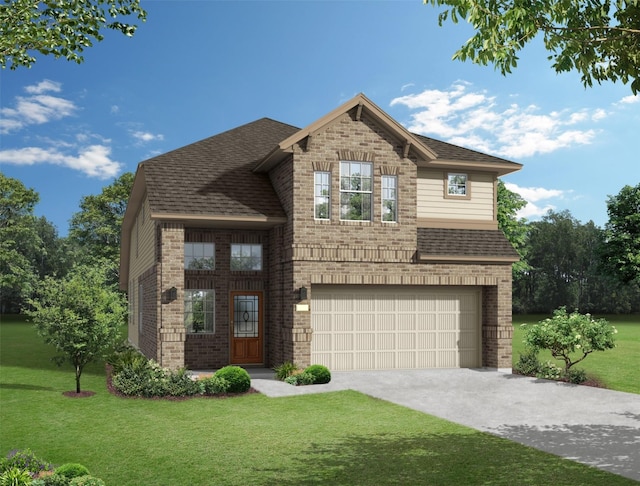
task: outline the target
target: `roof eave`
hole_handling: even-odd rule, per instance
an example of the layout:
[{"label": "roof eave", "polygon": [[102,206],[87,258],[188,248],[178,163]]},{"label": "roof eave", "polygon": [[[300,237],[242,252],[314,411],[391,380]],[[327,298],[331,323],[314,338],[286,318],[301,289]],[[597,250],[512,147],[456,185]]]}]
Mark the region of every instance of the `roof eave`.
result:
[{"label": "roof eave", "polygon": [[253,216],[241,215],[198,214],[155,212],[150,215],[151,220],[166,222],[177,222],[189,225],[195,224],[206,227],[243,228],[270,228],[287,222],[286,216],[277,216],[257,215]]},{"label": "roof eave", "polygon": [[524,165],[514,162],[507,161],[501,162],[488,162],[464,160],[444,159],[435,159],[419,165],[424,167],[445,168],[458,168],[464,170],[469,169],[489,171],[497,173],[498,176],[503,176],[521,170]]}]

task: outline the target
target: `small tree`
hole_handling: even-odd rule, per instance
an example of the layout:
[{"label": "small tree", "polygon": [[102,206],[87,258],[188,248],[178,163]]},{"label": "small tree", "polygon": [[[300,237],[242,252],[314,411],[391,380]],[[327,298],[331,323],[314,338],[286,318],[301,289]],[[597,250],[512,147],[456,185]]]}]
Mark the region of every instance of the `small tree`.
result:
[{"label": "small tree", "polygon": [[28,301],[33,308],[25,312],[32,318],[38,332],[47,344],[52,344],[60,354],[51,359],[60,367],[65,361],[71,363],[75,370],[76,392],[81,393],[80,380],[84,366],[105,356],[118,340],[120,327],[125,322],[126,306],[122,295],[110,288],[106,282],[107,268],[78,267],[65,278],[60,280],[49,277],[44,279],[38,289],[39,298]]},{"label": "small tree", "polygon": [[588,314],[581,314],[577,312],[567,314],[566,308],[562,307],[554,311],[553,317],[543,320],[536,324],[526,324],[524,342],[529,348],[537,352],[542,349],[548,349],[554,358],[561,359],[566,363],[564,371],[566,375],[570,368],[577,363],[583,360],[594,351],[601,351],[614,348],[614,335],[618,331],[604,319],[595,320]]}]

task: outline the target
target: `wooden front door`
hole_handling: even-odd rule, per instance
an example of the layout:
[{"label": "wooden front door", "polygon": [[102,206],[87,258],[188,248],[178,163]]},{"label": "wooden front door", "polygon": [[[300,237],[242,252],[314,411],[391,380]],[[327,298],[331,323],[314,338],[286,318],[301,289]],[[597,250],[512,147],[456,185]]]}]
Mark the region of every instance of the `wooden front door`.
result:
[{"label": "wooden front door", "polygon": [[230,304],[231,314],[231,364],[263,364],[263,313],[262,292],[239,292],[231,292],[231,300]]}]

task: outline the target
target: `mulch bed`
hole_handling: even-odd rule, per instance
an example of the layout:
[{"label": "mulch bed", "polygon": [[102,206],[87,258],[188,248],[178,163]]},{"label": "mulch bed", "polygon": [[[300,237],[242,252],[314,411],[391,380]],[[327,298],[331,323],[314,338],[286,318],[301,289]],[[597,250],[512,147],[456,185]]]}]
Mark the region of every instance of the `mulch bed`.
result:
[{"label": "mulch bed", "polygon": [[178,401],[182,401],[197,398],[222,399],[236,397],[260,392],[252,387],[245,393],[230,393],[210,395],[177,396],[146,397],[140,396],[130,396],[122,394],[114,387],[112,382],[113,372],[113,366],[107,363],[106,366],[106,382],[108,391],[113,395],[120,398],[129,399],[156,400]]}]

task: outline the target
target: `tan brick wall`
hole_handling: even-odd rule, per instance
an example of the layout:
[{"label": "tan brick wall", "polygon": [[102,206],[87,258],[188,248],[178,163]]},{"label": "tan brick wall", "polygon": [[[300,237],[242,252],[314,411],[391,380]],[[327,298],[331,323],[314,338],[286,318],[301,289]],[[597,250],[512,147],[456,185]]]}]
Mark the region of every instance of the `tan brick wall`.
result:
[{"label": "tan brick wall", "polygon": [[[313,286],[319,284],[406,285],[446,286],[451,285],[480,286],[483,292],[482,327],[483,367],[511,368],[511,266],[482,264],[416,264],[416,188],[417,170],[415,162],[403,157],[403,144],[364,115],[360,121],[355,121],[352,115],[346,114],[322,132],[314,135],[304,144],[294,148],[294,155],[271,172],[271,179],[290,221],[282,228],[271,232],[281,246],[278,251],[284,262],[272,269],[272,284],[276,284],[278,297],[270,304],[278,309],[279,322],[270,324],[281,328],[281,340],[272,329],[270,356],[275,364],[290,360],[302,366],[310,364],[312,331],[311,318],[313,311]],[[373,161],[374,187],[373,220],[369,222],[339,221],[339,180],[341,160]],[[314,221],[314,170],[331,170],[331,221]],[[381,176],[392,172],[398,176],[398,224],[381,223]],[[307,287],[311,312],[297,312],[295,308],[297,288]],[[291,182],[286,176],[289,172],[293,174]]]}]

